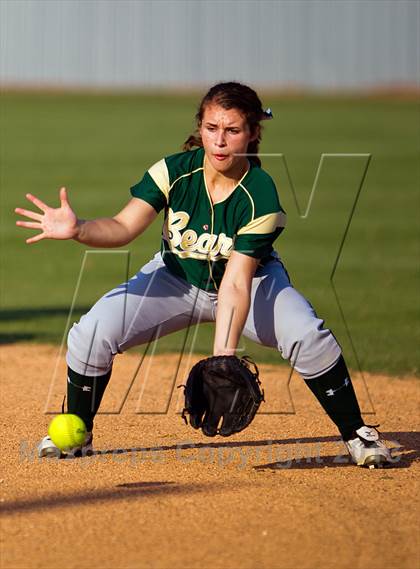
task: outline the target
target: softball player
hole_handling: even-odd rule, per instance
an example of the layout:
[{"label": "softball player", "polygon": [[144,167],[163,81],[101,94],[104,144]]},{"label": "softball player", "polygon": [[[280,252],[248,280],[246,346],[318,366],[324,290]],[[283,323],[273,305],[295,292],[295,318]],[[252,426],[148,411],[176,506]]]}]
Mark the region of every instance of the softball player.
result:
[{"label": "softball player", "polygon": [[[33,221],[17,221],[18,226],[40,230],[26,242],[33,243],[46,238],[71,239],[92,247],[119,247],[131,242],[151,224],[163,208],[165,212],[160,251],[126,283],[105,294],[69,332],[67,360],[68,366],[67,398],[68,412],[77,414],[85,421],[89,435],[84,447],[91,444],[94,418],[109,380],[115,355],[132,347],[200,322],[215,322],[214,355],[234,355],[241,333],[262,345],[273,347],[296,368],[340,432],[355,464],[374,466],[392,460],[389,451],[380,439],[377,430],[364,424],[349,374],[336,339],[304,297],[294,289],[273,244],[285,226],[286,215],[280,204],[274,182],[262,168],[258,155],[262,120],[272,118],[271,111],[264,111],[255,90],[239,83],[230,82],[214,85],[201,101],[197,115],[197,131],[185,142],[183,151],[160,160],[150,167],[141,180],[130,189],[132,197],[124,209],[111,218],[88,220],[79,219],[70,206],[65,187],[60,190],[61,207],[52,209],[30,193],[26,196],[42,213],[17,208],[16,212]],[[58,455],[59,451],[47,436],[39,444],[39,456]]]}]

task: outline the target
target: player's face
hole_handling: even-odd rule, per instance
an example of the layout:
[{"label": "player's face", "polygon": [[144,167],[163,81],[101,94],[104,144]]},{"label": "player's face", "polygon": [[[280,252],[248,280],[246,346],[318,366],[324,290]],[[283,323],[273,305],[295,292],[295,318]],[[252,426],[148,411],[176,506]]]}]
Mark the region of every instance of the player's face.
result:
[{"label": "player's face", "polygon": [[206,156],[215,170],[226,175],[233,173],[247,165],[247,160],[246,156],[239,156],[247,152],[248,144],[257,137],[257,133],[251,134],[247,121],[243,114],[237,109],[226,109],[216,104],[210,104],[205,107],[204,115],[200,129],[200,132]]}]

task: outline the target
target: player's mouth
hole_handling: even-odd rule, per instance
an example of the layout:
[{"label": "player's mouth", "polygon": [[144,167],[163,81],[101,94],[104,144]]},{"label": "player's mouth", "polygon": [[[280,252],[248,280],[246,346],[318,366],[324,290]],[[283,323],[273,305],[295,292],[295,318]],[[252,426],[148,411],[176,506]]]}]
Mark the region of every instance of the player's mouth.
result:
[{"label": "player's mouth", "polygon": [[214,156],[218,161],[222,161],[228,158],[228,155],[222,154],[214,154]]}]

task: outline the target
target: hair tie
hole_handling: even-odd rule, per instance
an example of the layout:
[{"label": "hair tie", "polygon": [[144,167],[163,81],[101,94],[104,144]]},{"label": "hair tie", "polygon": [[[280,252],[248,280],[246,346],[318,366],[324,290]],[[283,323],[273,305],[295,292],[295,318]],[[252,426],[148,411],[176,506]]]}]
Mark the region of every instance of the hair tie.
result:
[{"label": "hair tie", "polygon": [[261,120],[270,120],[274,118],[272,113],[271,108],[266,108],[268,109],[263,110],[263,115]]}]

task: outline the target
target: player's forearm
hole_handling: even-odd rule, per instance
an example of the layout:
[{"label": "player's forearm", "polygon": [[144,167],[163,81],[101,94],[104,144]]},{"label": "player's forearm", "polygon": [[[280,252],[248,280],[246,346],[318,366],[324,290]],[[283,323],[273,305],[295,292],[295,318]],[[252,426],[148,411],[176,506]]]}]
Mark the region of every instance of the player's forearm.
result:
[{"label": "player's forearm", "polygon": [[77,225],[78,229],[74,239],[79,242],[94,247],[100,247],[109,248],[122,246],[127,244],[132,240],[132,236],[124,225],[112,218],[99,218],[92,220],[78,220]]},{"label": "player's forearm", "polygon": [[250,306],[250,289],[243,287],[238,287],[231,284],[223,286],[223,282],[218,295],[218,302],[216,320],[216,325],[213,354],[216,355],[234,355],[236,351],[242,331],[246,321]]}]

